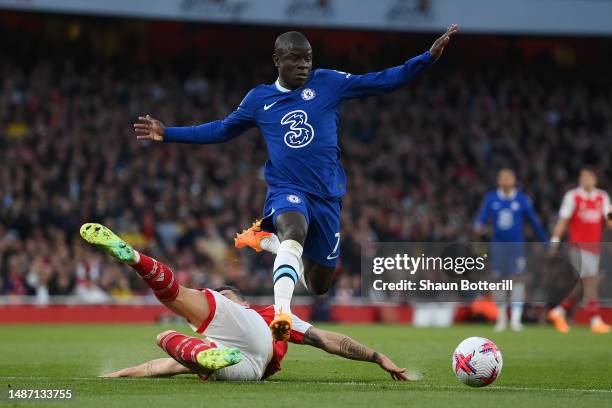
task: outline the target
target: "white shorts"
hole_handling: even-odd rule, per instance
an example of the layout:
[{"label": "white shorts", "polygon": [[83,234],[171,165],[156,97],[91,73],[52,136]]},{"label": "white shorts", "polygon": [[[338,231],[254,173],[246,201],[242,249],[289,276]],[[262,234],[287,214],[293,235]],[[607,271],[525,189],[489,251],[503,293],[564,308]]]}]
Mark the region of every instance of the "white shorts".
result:
[{"label": "white shorts", "polygon": [[600,254],[591,252],[574,246],[571,246],[569,255],[572,266],[578,271],[581,278],[594,277],[599,274]]},{"label": "white shorts", "polygon": [[206,336],[206,338],[222,348],[236,348],[240,350],[242,355],[242,361],[235,365],[216,371],[209,379],[229,381],[255,381],[261,379],[273,355],[273,341],[269,327],[264,320],[255,310],[249,309],[230,300],[215,291],[207,289],[202,291],[208,300],[211,311],[208,319],[198,328],[191,326],[195,331]]}]

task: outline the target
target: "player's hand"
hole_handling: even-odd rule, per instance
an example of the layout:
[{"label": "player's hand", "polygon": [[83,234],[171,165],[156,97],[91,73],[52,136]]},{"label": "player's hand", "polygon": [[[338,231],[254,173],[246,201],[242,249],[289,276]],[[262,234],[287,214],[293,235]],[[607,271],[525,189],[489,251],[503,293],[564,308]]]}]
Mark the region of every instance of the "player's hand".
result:
[{"label": "player's hand", "polygon": [[430,49],[430,54],[434,59],[438,59],[442,54],[445,47],[450,41],[451,37],[458,31],[458,24],[452,24],[443,35],[438,38],[433,44]]},{"label": "player's hand", "polygon": [[401,368],[397,366],[387,357],[383,354],[379,353],[376,363],[384,370],[391,374],[392,379],[400,381],[408,381],[409,379],[406,374],[406,368]]},{"label": "player's hand", "polygon": [[149,114],[144,117],[140,116],[137,123],[134,123],[134,130],[136,133],[138,140],[150,140],[158,142],[162,142],[164,139],[165,127],[163,123],[153,118]]}]

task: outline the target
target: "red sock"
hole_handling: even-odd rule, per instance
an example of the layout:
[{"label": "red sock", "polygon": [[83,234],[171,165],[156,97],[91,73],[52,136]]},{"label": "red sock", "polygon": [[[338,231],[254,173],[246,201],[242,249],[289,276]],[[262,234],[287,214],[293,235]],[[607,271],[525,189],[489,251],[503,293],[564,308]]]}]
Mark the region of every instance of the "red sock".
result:
[{"label": "red sock", "polygon": [[203,342],[201,339],[184,335],[175,331],[173,331],[160,338],[157,345],[164,350],[169,355],[178,362],[190,368],[192,368],[194,364],[197,365],[196,357],[199,352],[212,348],[211,346]]},{"label": "red sock", "polygon": [[568,312],[570,312],[574,307],[576,303],[575,298],[571,297],[568,297],[561,302],[560,306]]},{"label": "red sock", "polygon": [[179,285],[175,278],[172,270],[166,265],[154,259],[140,253],[140,261],[132,266],[138,273],[147,285],[153,290],[156,297],[162,302],[168,302],[173,300],[178,296],[179,290]]},{"label": "red sock", "polygon": [[588,301],[585,307],[585,311],[587,312],[589,321],[594,317],[599,316],[600,310],[600,303],[596,300],[591,300],[589,301]]}]

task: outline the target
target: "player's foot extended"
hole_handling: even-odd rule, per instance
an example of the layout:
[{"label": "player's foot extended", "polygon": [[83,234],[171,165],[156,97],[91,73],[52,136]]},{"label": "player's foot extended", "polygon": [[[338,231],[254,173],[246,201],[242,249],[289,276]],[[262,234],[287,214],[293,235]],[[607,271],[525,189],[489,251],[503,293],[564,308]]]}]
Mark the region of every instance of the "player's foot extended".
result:
[{"label": "player's foot extended", "polygon": [[242,357],[240,350],[235,348],[222,349],[216,348],[211,348],[203,351],[197,354],[196,360],[200,366],[207,370],[215,371],[238,363],[241,361]]},{"label": "player's foot extended", "polygon": [[250,228],[244,230],[240,233],[236,234],[235,241],[235,247],[238,248],[249,247],[253,248],[257,252],[262,252],[261,243],[262,239],[273,235],[272,233],[263,231],[261,229],[261,220],[256,220]]},{"label": "player's foot extended", "polygon": [[275,319],[271,322],[269,326],[274,340],[288,342],[290,338],[290,335],[292,323],[292,319],[290,314],[284,313],[280,309],[275,315]]},{"label": "player's foot extended", "polygon": [[568,324],[564,316],[560,313],[554,309],[549,311],[547,316],[548,320],[552,322],[556,330],[564,334],[568,333],[570,329]]},{"label": "player's foot extended", "polygon": [[594,333],[601,334],[610,333],[611,331],[611,326],[601,321],[598,322],[594,323],[591,326],[591,331]]},{"label": "player's foot extended", "polygon": [[132,247],[120,238],[109,229],[101,224],[95,223],[86,223],[81,226],[80,230],[80,234],[83,239],[89,243],[102,249],[110,255],[122,262],[133,263],[136,261],[136,253]]}]

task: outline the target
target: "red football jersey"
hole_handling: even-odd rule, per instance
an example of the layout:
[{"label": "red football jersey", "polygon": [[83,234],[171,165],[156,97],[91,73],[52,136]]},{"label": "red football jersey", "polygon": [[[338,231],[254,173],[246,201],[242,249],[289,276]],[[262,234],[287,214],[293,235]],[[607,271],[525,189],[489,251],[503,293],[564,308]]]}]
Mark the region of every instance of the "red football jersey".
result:
[{"label": "red football jersey", "polygon": [[569,219],[569,242],[579,246],[583,249],[596,253],[600,252],[599,244],[602,237],[602,230],[605,218],[610,210],[610,200],[608,195],[605,191],[598,189],[588,192],[582,188],[578,187],[569,191],[565,194],[559,214],[560,218]]},{"label": "red football jersey", "polygon": [[[268,378],[281,369],[281,362],[288,350],[288,344],[282,341],[273,341],[273,356],[267,367],[262,379]],[[303,321],[296,316],[292,314],[292,328],[290,334],[290,343],[302,344],[306,332],[312,325]],[[274,319],[275,313],[274,305],[263,307],[252,307],[264,320],[268,326]]]}]

